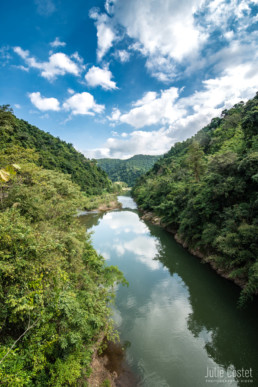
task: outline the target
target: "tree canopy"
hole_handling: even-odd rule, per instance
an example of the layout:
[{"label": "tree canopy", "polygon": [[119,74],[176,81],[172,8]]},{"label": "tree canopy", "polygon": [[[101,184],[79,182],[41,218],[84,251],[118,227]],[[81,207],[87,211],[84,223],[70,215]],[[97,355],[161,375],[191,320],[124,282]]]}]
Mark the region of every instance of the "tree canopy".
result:
[{"label": "tree canopy", "polygon": [[77,183],[81,187],[83,191],[90,195],[93,194],[100,194],[105,190],[109,191],[111,187],[111,183],[106,174],[96,163],[95,161],[87,159],[84,155],[74,149],[72,145],[55,137],[50,134],[43,131],[23,120],[18,119],[13,115],[12,110],[9,105],[2,105],[0,108],[0,149],[6,154],[11,153],[8,148],[21,147],[24,149],[33,150],[37,153],[38,157],[36,164],[42,166],[47,169],[56,170],[66,174],[70,174],[73,182]]},{"label": "tree canopy", "polygon": [[133,194],[140,208],[147,211],[153,211],[162,218],[163,222],[170,228],[176,231],[180,237],[190,248],[201,251],[204,255],[215,267],[244,286],[241,297],[241,303],[258,292],[258,198],[257,194],[258,174],[258,94],[246,103],[240,102],[231,109],[223,111],[222,116],[214,119],[194,136],[190,139],[180,143],[176,143],[167,154],[157,162],[150,171],[140,178],[133,190]]},{"label": "tree canopy", "polygon": [[[113,297],[112,287],[115,283],[124,282],[122,274],[116,267],[106,266],[104,259],[93,249],[90,238],[76,216],[79,209],[84,207],[84,202],[88,199],[80,186],[74,183],[68,174],[60,172],[62,158],[66,154],[74,163],[72,168],[79,168],[81,162],[85,167],[85,173],[77,176],[93,178],[98,173],[100,180],[109,184],[105,174],[93,163],[85,159],[70,146],[26,124],[22,125],[6,107],[0,111],[1,129],[0,168],[0,353],[0,384],[6,386],[78,386],[79,380],[89,375],[92,354],[100,333],[112,334],[113,328],[109,318],[111,311],[109,305]],[[53,170],[42,168],[43,153],[47,155],[45,162],[53,156]],[[101,187],[98,182],[93,186],[87,181],[81,181],[89,193]],[[35,152],[35,142],[40,140],[45,153]],[[19,140],[24,126],[27,135],[25,142]],[[54,147],[60,148],[60,153],[55,156]],[[60,163],[58,168],[54,168],[56,162]],[[45,144],[50,141],[49,147]]]},{"label": "tree canopy", "polygon": [[128,186],[132,187],[140,176],[150,170],[154,164],[161,156],[140,155],[136,155],[126,160],[105,158],[97,160],[97,164],[107,173],[110,179],[114,182],[120,181],[125,182]]}]

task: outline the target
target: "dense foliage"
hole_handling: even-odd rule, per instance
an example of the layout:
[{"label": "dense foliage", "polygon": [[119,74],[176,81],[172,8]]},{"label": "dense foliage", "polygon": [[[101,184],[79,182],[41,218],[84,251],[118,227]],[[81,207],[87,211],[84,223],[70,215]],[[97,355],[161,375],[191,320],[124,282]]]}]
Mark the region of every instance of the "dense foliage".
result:
[{"label": "dense foliage", "polygon": [[98,165],[107,173],[110,179],[114,182],[120,181],[125,182],[128,186],[132,187],[140,176],[150,170],[154,164],[159,158],[161,156],[140,155],[136,155],[126,160],[117,159],[113,159],[105,158],[97,160]]},{"label": "dense foliage", "polygon": [[163,222],[176,231],[181,239],[190,247],[203,253],[210,262],[237,282],[244,284],[241,299],[242,303],[258,291],[258,246],[257,242],[258,228],[258,198],[257,194],[258,172],[258,92],[256,97],[245,104],[241,102],[229,110],[223,111],[221,118],[216,118],[193,137],[181,143],[175,144],[167,154],[155,164],[151,171],[142,177],[134,188],[133,193],[141,209],[148,211],[153,211],[162,218]]},{"label": "dense foliage", "polygon": [[[121,273],[114,267],[107,267],[102,257],[97,254],[77,216],[78,209],[84,207],[84,201],[89,199],[81,191],[79,186],[73,183],[69,176],[56,171],[44,169],[36,165],[39,156],[35,151],[16,146],[0,149],[0,338],[0,384],[6,386],[75,386],[84,384],[78,381],[89,374],[92,353],[100,332],[112,333],[112,324],[109,320],[110,310],[108,305],[113,297],[112,290],[114,283],[124,281]],[[16,124],[16,118],[8,114],[7,117],[12,119]]]},{"label": "dense foliage", "polygon": [[11,110],[8,105],[0,106],[0,149],[4,150],[14,146],[20,146],[26,149],[33,149],[39,154],[37,164],[47,169],[56,170],[66,174],[70,174],[73,182],[77,183],[86,194],[99,194],[104,190],[110,190],[111,184],[105,172],[97,166],[96,162],[85,158],[82,154],[75,150],[72,144],[67,143],[43,131],[23,120],[18,119],[13,115]]}]

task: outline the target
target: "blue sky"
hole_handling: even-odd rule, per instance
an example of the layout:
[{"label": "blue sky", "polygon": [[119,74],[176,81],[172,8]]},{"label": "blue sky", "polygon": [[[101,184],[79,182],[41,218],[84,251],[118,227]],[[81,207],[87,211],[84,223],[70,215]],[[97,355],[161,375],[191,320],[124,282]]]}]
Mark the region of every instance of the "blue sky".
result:
[{"label": "blue sky", "polygon": [[214,0],[210,1],[196,0],[87,0],[9,0],[0,4],[0,104],[10,104],[17,116],[56,136],[71,143],[88,157],[111,157],[126,158],[136,154],[163,154],[176,142],[190,137],[225,109],[240,101],[253,97],[258,89],[258,0]]}]

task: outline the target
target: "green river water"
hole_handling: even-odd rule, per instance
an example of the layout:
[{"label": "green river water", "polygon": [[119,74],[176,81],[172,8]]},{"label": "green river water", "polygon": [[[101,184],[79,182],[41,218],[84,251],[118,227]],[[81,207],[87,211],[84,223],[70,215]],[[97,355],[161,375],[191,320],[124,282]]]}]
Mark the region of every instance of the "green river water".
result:
[{"label": "green river water", "polygon": [[238,287],[229,281],[222,278],[206,264],[202,264],[199,259],[193,256],[175,242],[173,236],[161,228],[140,220],[135,202],[129,196],[120,196],[123,209],[102,214],[85,214],[81,218],[88,230],[93,232],[92,239],[94,248],[105,257],[107,264],[117,265],[124,274],[130,287],[118,287],[114,312],[114,319],[122,341],[127,347],[126,354],[127,362],[139,379],[138,386],[155,387],[247,386],[258,387],[258,340],[257,329],[258,305],[257,300],[242,311],[236,307],[240,291]]}]

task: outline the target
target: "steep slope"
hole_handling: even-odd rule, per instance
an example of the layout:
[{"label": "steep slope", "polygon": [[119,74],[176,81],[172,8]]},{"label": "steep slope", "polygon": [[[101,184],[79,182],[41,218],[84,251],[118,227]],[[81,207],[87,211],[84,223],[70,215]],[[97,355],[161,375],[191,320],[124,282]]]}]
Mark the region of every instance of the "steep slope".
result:
[{"label": "steep slope", "polygon": [[72,180],[76,183],[88,194],[99,194],[104,190],[109,190],[111,183],[103,170],[97,166],[95,162],[84,157],[82,154],[75,150],[73,146],[43,131],[23,120],[16,118],[12,113],[8,106],[2,106],[0,109],[0,148],[3,150],[15,146],[19,146],[28,149],[33,149],[38,153],[39,157],[37,164],[47,169],[56,170],[71,175]]},{"label": "steep slope", "polygon": [[[93,249],[88,235],[76,216],[78,208],[82,208],[85,197],[76,184],[72,183],[69,176],[56,171],[45,170],[25,159],[20,161],[19,168],[16,174],[12,174],[9,182],[0,182],[0,266],[1,270],[0,283],[0,324],[1,328],[0,339],[0,383],[5,386],[70,386],[85,385],[77,380],[90,374],[91,357],[99,336],[112,329],[112,323],[109,317],[111,310],[109,306],[112,286],[123,278],[116,267],[107,267],[103,258]],[[0,169],[4,166],[0,162]]]},{"label": "steep slope", "polygon": [[105,171],[113,182],[117,181],[121,181],[127,183],[129,187],[134,185],[138,177],[150,170],[154,164],[161,156],[140,155],[136,155],[126,160],[116,159],[112,159],[106,158],[97,160],[98,165]]},{"label": "steep slope", "polygon": [[181,143],[175,144],[167,154],[155,164],[151,171],[142,177],[133,190],[133,194],[140,208],[146,211],[152,211],[161,217],[163,222],[177,233],[177,237],[192,249],[199,250],[212,265],[244,287],[242,294],[242,301],[258,291],[258,247],[257,243],[258,227],[258,198],[257,193],[258,173],[258,93],[255,98],[245,104],[241,102],[229,110],[225,110],[220,118],[213,119],[210,124],[201,130],[193,137]]}]

